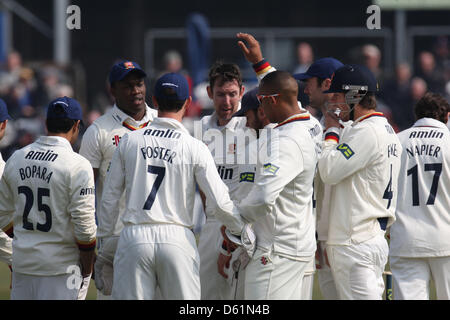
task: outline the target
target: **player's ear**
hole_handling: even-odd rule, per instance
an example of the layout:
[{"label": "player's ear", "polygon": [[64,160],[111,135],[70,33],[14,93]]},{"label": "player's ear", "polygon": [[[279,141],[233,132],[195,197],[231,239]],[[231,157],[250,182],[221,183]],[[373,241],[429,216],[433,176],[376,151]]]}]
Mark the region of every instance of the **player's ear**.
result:
[{"label": "player's ear", "polygon": [[191,104],[192,102],[192,97],[190,96],[189,95],[188,100],[187,98],[183,107],[187,110]]},{"label": "player's ear", "polygon": [[80,125],[81,121],[79,120],[77,120],[72,128],[72,130],[75,134],[76,131],[79,131],[80,127]]},{"label": "player's ear", "polygon": [[158,107],[158,103],[155,97],[156,96],[152,96],[152,99],[153,105],[156,109]]},{"label": "player's ear", "polygon": [[240,94],[240,98],[241,100],[243,96],[245,91],[245,86],[243,85],[241,87]]},{"label": "player's ear", "polygon": [[188,99],[185,100],[185,102],[182,107],[180,111],[182,111],[182,114],[183,118],[192,101],[192,97],[190,96],[189,95]]},{"label": "player's ear", "polygon": [[331,85],[331,80],[330,78],[326,78],[326,80],[325,78],[323,82],[322,80],[321,89],[323,91],[329,90],[329,89]]},{"label": "player's ear", "polygon": [[259,119],[261,120],[265,118],[266,116],[264,110],[260,105],[257,109],[257,114]]},{"label": "player's ear", "polygon": [[209,98],[212,99],[213,99],[213,93],[211,88],[208,84],[207,89],[207,93]]}]

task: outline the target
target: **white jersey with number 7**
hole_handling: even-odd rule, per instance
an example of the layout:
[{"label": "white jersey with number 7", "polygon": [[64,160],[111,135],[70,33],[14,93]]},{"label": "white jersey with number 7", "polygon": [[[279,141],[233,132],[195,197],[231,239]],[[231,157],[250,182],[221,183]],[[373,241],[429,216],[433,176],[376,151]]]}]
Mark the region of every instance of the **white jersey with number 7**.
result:
[{"label": "white jersey with number 7", "polygon": [[122,218],[124,225],[155,224],[175,224],[190,228],[194,226],[193,215],[196,181],[205,194],[216,206],[215,215],[234,233],[239,235],[244,223],[229,197],[227,186],[221,180],[212,157],[206,145],[198,139],[193,138],[179,121],[168,118],[156,118],[150,126],[127,134],[123,137],[113,156],[110,170],[106,178],[105,188],[102,198],[102,212],[109,216],[105,219],[105,224],[99,227],[99,236],[112,236],[115,222],[119,217],[112,208],[116,206],[121,193],[126,187],[126,208]]}]

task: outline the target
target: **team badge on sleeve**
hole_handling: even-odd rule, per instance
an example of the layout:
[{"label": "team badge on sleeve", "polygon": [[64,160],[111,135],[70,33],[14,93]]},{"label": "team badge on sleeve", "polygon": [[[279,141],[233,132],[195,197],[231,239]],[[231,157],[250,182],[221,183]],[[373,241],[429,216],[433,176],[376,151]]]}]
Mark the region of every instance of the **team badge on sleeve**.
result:
[{"label": "team badge on sleeve", "polygon": [[264,171],[265,173],[269,173],[273,175],[275,175],[279,169],[279,167],[270,163],[268,163],[263,165]]},{"label": "team badge on sleeve", "polygon": [[354,154],[353,150],[345,143],[343,143],[337,146],[337,150],[339,150],[344,156],[347,160],[351,158]]},{"label": "team badge on sleeve", "polygon": [[254,172],[244,172],[240,174],[240,181],[238,182],[254,182],[255,175]]}]

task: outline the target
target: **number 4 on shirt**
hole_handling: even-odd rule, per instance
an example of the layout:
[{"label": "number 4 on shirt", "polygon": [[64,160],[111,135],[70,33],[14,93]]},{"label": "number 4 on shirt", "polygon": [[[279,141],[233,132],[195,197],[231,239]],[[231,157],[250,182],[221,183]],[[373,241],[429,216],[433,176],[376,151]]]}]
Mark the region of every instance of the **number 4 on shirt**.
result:
[{"label": "number 4 on shirt", "polygon": [[389,182],[385,190],[383,195],[383,199],[387,199],[388,200],[387,209],[391,208],[390,207],[393,196],[392,183],[392,163],[390,166],[390,177]]}]

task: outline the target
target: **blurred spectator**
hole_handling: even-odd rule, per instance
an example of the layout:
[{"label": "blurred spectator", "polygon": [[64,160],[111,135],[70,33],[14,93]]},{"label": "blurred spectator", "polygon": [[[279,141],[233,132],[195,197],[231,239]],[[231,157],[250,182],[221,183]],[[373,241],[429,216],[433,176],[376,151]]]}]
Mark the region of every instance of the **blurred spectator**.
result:
[{"label": "blurred spectator", "polygon": [[393,123],[390,124],[397,130],[395,131],[406,129],[408,123],[414,122],[414,117],[410,103],[410,99],[411,69],[407,63],[400,63],[395,70],[395,77],[392,79],[386,80],[384,85],[380,91],[380,97],[387,105],[391,110]]},{"label": "blurred spectator", "polygon": [[427,83],[422,78],[418,77],[414,77],[411,81],[411,88],[410,92],[413,102],[410,106],[414,106],[418,100],[420,100],[428,90]]},{"label": "blurred spectator", "polygon": [[300,73],[304,73],[314,61],[314,55],[313,50],[310,44],[306,42],[302,42],[298,44],[297,49],[297,54],[298,64],[295,68],[293,72],[293,74]]},{"label": "blurred spectator", "polygon": [[[400,131],[404,130],[412,126],[415,121],[415,117],[413,112],[413,108],[418,101],[422,98],[427,91],[427,86],[426,82],[422,79],[418,77],[411,78],[409,89],[408,96],[401,105],[395,105],[395,107],[391,106],[393,115],[393,119],[397,127],[397,130]],[[395,92],[392,93],[395,94]]]},{"label": "blurred spectator", "polygon": [[442,36],[437,38],[434,46],[434,52],[436,56],[436,60],[437,68],[444,71],[443,72],[444,78],[446,82],[450,81],[450,52],[449,48],[448,37],[446,36]]},{"label": "blurred spectator", "polygon": [[372,44],[365,44],[361,49],[363,64],[372,71],[376,78],[380,86],[382,86],[384,79],[384,75],[380,67],[381,59],[381,52],[378,47]]},{"label": "blurred spectator", "polygon": [[173,72],[171,73],[176,73],[180,72],[183,66],[183,63],[181,55],[176,51],[172,50],[167,52],[164,56],[163,60],[164,60],[165,69],[164,73]]},{"label": "blurred spectator", "polygon": [[0,97],[4,99],[8,106],[8,108],[13,119],[8,129],[12,129],[13,132],[7,130],[5,138],[0,146],[4,159],[7,159],[14,151],[23,147],[33,142],[36,138],[45,133],[44,120],[48,101],[60,96],[74,96],[74,91],[72,86],[68,84],[66,72],[50,64],[42,66],[38,65],[31,68],[23,64],[20,53],[14,51],[9,54],[4,68],[0,72]]},{"label": "blurred spectator", "polygon": [[433,54],[427,51],[424,51],[419,54],[418,59],[418,65],[417,69],[416,76],[422,78],[426,83],[430,91],[444,95],[445,93],[445,83],[444,74],[436,66],[436,61]]},{"label": "blurred spectator", "polygon": [[166,73],[180,73],[184,75],[188,81],[190,94],[193,98],[193,100],[186,112],[185,117],[199,117],[202,111],[202,106],[200,102],[196,97],[194,93],[193,86],[193,82],[192,78],[188,74],[187,70],[183,69],[183,61],[182,57],[180,53],[174,50],[170,50],[164,54],[163,60],[164,64],[164,70],[160,73],[158,77],[159,77]]},{"label": "blurred spectator", "polygon": [[22,69],[22,60],[21,56],[18,52],[14,51],[9,53],[7,57],[6,65],[4,70],[0,71],[0,95],[3,96],[7,95],[9,92],[11,87],[19,81],[20,76]]}]

